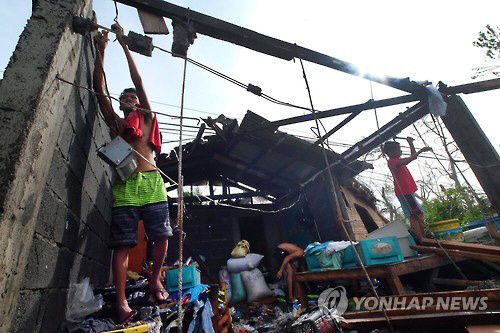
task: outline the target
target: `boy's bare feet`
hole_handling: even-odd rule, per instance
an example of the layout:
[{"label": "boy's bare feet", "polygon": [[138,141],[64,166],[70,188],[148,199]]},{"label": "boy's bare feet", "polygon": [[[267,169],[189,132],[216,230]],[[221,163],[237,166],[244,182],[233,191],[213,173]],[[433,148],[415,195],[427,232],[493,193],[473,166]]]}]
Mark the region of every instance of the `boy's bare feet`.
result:
[{"label": "boy's bare feet", "polygon": [[151,284],[150,283],[149,290],[149,291],[153,298],[154,303],[164,303],[168,300],[169,294],[165,289],[159,280],[157,283]]},{"label": "boy's bare feet", "polygon": [[119,322],[121,324],[125,324],[129,323],[133,321],[138,317],[138,312],[134,311],[129,307],[127,302],[119,304],[116,304],[115,309],[116,312],[118,316]]}]

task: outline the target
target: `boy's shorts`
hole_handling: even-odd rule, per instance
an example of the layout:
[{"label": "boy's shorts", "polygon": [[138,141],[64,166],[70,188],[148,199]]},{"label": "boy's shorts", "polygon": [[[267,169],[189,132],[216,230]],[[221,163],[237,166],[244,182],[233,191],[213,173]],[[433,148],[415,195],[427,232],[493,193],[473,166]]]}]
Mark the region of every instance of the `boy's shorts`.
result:
[{"label": "boy's shorts", "polygon": [[402,210],[403,208],[404,216],[407,218],[411,218],[409,217],[420,215],[424,213],[424,210],[421,205],[416,198],[414,194],[409,194],[407,195],[401,196],[397,196],[397,197],[400,202]]},{"label": "boy's shorts", "polygon": [[123,247],[134,247],[137,243],[137,235],[138,221],[142,218],[148,239],[152,241],[161,239],[165,239],[172,236],[172,229],[169,223],[169,215],[166,190],[162,177],[156,170],[152,171],[135,173],[124,183],[118,179],[113,186],[113,201],[110,248]]}]

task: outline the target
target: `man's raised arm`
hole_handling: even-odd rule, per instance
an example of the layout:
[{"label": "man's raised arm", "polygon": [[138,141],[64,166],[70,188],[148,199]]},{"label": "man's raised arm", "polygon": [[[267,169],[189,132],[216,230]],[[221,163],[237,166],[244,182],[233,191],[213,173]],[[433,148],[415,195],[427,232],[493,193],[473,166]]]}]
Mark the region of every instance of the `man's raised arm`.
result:
[{"label": "man's raised arm", "polygon": [[[144,88],[142,80],[136,65],[130,52],[123,38],[124,30],[117,22],[110,27],[117,32],[117,38],[124,51],[127,60],[132,81],[135,87],[137,95],[141,108],[148,110],[152,110]],[[151,116],[151,112],[148,112],[149,116]]]},{"label": "man's raised arm", "polygon": [[102,112],[106,123],[110,129],[112,138],[113,138],[119,135],[119,126],[121,119],[114,111],[111,102],[107,96],[105,87],[104,70],[103,66],[105,50],[108,42],[108,31],[98,32],[95,40],[97,49],[93,77],[93,84],[101,111]]}]

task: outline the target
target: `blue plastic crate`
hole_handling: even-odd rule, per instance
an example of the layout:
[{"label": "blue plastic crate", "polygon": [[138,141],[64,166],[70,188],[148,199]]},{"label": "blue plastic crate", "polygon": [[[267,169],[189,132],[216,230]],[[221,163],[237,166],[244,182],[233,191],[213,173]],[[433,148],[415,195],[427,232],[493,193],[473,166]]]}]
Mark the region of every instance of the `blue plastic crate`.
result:
[{"label": "blue plastic crate", "polygon": [[[187,266],[182,268],[182,290],[192,288],[197,284],[201,283],[201,275],[199,271],[196,266]],[[171,269],[166,272],[166,290],[169,292],[173,292],[178,290],[178,269]]]},{"label": "blue plastic crate", "polygon": [[396,236],[389,237],[385,237],[373,239],[361,240],[359,243],[357,248],[359,251],[364,264],[368,266],[398,262],[404,261],[404,259],[398,240]]},{"label": "blue plastic crate", "polygon": [[313,272],[320,271],[321,269],[319,262],[314,252],[311,254],[306,254],[305,257],[308,268],[308,270]]},{"label": "blue plastic crate", "polygon": [[359,262],[357,258],[352,245],[349,245],[348,247],[344,249],[344,255],[342,261],[342,268],[356,267],[359,266]]}]

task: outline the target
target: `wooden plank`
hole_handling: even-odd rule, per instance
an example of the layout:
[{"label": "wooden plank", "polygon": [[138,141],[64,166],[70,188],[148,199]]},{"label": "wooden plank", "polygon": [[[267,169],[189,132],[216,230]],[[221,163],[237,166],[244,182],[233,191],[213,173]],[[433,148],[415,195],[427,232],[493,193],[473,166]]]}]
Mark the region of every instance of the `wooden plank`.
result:
[{"label": "wooden plank", "polygon": [[[375,266],[367,266],[366,269],[371,278],[385,278],[391,275],[399,276],[449,264],[450,263],[448,259],[435,255],[427,255],[425,256],[421,256],[397,263]],[[356,267],[354,268],[347,268],[336,270],[317,272],[306,272],[296,273],[295,276],[298,282],[311,281],[325,281],[339,279],[362,279],[366,277],[361,267]]]},{"label": "wooden plank", "polygon": [[404,288],[399,277],[399,276],[392,274],[387,277],[386,278],[387,283],[388,283],[391,290],[394,295],[403,295],[406,293]]},{"label": "wooden plank", "polygon": [[[482,253],[496,255],[500,255],[500,246],[494,246],[488,245],[467,243],[452,241],[440,241],[441,246],[446,249],[451,249],[468,251],[472,251],[478,253]],[[437,240],[425,238],[420,241],[423,246],[430,246],[439,247]]]},{"label": "wooden plank", "polygon": [[[444,310],[442,306],[433,305],[431,306],[427,306],[418,308],[412,307],[399,307],[396,309],[385,309],[386,314],[390,317],[404,316],[411,315],[441,313],[446,312],[451,313],[464,311],[464,309],[459,309],[455,311],[448,311]],[[379,310],[375,310],[373,311],[368,311],[346,312],[342,316],[346,319],[363,319],[372,318],[383,317],[384,315],[383,311]],[[487,309],[481,311],[500,311],[500,302],[496,301],[497,302],[486,302]]]},{"label": "wooden plank", "polygon": [[298,58],[331,68],[353,75],[365,78],[381,84],[412,93],[424,93],[424,87],[406,78],[397,78],[389,76],[375,75],[360,70],[359,67],[339,59],[302,47],[298,45],[267,36],[256,32],[183,7],[179,6],[160,0],[118,0],[116,1],[142,10],[147,11],[173,19],[189,20],[194,26],[197,33],[204,34],[211,37],[229,42],[263,53],[288,60]]},{"label": "wooden plank", "polygon": [[409,247],[420,252],[433,252],[444,256],[446,254],[452,257],[464,258],[471,259],[487,261],[494,262],[500,262],[500,255],[493,255],[489,254],[477,253],[469,251],[446,249],[444,250],[440,248],[429,247],[423,246],[411,246]]},{"label": "wooden plank", "polygon": [[[303,272],[294,274],[298,282],[315,281],[326,281],[338,279],[360,279],[365,278],[365,274],[361,268],[348,268],[344,269],[336,270],[317,272]],[[366,267],[367,271],[371,277],[380,278],[385,278],[389,273],[387,266],[376,266],[372,267]]]},{"label": "wooden plank", "polygon": [[470,111],[459,96],[453,95],[445,99],[447,103],[447,114],[441,118],[465,158],[469,164],[477,179],[481,185],[491,204],[493,209],[500,214],[500,176],[500,157],[496,149],[486,136]]},{"label": "wooden plank", "polygon": [[439,91],[445,94],[450,95],[462,93],[468,94],[491,90],[500,88],[500,78],[496,78],[498,79],[494,79],[466,84],[450,87],[439,87]]},{"label": "wooden plank", "polygon": [[470,280],[455,279],[439,278],[433,278],[432,281],[435,284],[445,285],[454,286],[475,286],[479,285],[482,281]]},{"label": "wooden plank", "polygon": [[139,18],[145,34],[161,34],[168,35],[169,31],[163,17],[153,14],[149,12],[138,9]]},{"label": "wooden plank", "polygon": [[444,258],[435,254],[430,255],[424,255],[401,262],[395,264],[389,265],[389,268],[393,274],[399,275],[403,275],[421,271],[443,266],[451,263],[448,258]]}]

